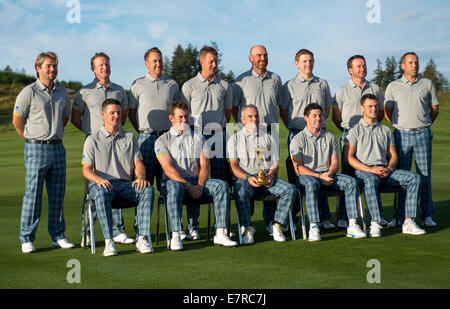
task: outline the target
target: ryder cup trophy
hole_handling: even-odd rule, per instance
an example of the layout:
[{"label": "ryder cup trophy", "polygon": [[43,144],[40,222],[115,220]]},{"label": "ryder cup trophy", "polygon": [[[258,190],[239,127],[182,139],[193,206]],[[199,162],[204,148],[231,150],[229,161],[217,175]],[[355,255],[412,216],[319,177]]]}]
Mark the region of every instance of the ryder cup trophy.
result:
[{"label": "ryder cup trophy", "polygon": [[259,168],[260,168],[256,176],[257,180],[260,185],[267,185],[269,182],[268,173],[263,169],[262,165],[264,160],[265,154],[271,150],[270,146],[268,147],[262,147],[259,143],[255,149],[253,149],[259,161]]}]

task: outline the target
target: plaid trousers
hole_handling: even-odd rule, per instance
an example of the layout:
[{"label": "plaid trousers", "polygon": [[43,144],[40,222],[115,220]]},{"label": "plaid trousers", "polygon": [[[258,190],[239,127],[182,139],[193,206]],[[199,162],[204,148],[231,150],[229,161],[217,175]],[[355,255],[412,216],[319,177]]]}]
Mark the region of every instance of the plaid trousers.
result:
[{"label": "plaid trousers", "polygon": [[[230,190],[228,184],[222,180],[214,179],[208,179],[205,184],[201,198],[206,197],[213,197],[215,225],[216,228],[226,228],[226,223],[227,211],[230,199]],[[162,181],[161,189],[161,193],[166,199],[167,210],[170,221],[171,228],[174,233],[182,230],[182,210],[183,202],[186,192],[183,185],[180,183],[172,180]],[[194,204],[188,204],[188,218],[198,217],[200,204],[196,203]],[[188,226],[189,230],[198,229],[198,223],[190,222]],[[197,184],[197,180],[187,179],[192,184]]]},{"label": "plaid trousers", "polygon": [[[431,218],[434,214],[434,204],[432,199],[431,180],[432,148],[432,142],[433,136],[431,128],[427,127],[416,131],[408,131],[395,129],[393,133],[399,158],[398,169],[406,170],[410,170],[412,165],[412,157],[414,153],[416,173],[419,174],[421,179],[419,192],[421,211],[421,216],[422,220],[430,216]],[[406,195],[403,191],[400,195],[400,204],[399,215],[400,219],[404,219],[405,215],[405,199],[407,199]]]},{"label": "plaid trousers", "polygon": [[287,224],[289,212],[295,199],[296,191],[295,186],[287,182],[277,178],[274,178],[274,184],[269,188],[264,186],[257,188],[252,187],[248,182],[242,179],[237,179],[234,184],[235,192],[235,199],[240,225],[247,227],[251,225],[251,220],[253,200],[253,196],[257,193],[271,194],[276,195],[279,199],[277,204],[273,221],[275,221],[283,225]]},{"label": "plaid trousers", "polygon": [[[297,175],[297,185],[301,190],[305,192],[305,199],[310,223],[316,223],[320,222],[318,206],[319,190],[322,185],[318,179],[310,175],[301,176]],[[357,218],[357,204],[359,189],[356,179],[347,175],[337,174],[333,176],[334,181],[333,184],[329,186],[332,189],[344,191],[345,195],[345,205],[349,219],[353,219]]]},{"label": "plaid trousers", "polygon": [[111,239],[113,236],[113,224],[111,202],[117,197],[139,203],[135,210],[135,226],[136,236],[150,236],[150,224],[153,207],[154,197],[154,192],[153,187],[146,187],[140,190],[132,187],[132,181],[116,180],[110,180],[114,190],[110,190],[103,188],[99,188],[97,184],[91,183],[89,185],[91,198],[95,201],[95,205],[103,234],[105,239]]},{"label": "plaid trousers", "polygon": [[420,185],[420,176],[417,174],[409,171],[401,170],[395,170],[386,178],[380,179],[373,173],[356,170],[355,173],[358,179],[364,182],[364,193],[367,205],[372,219],[371,221],[378,221],[380,218],[379,211],[379,207],[382,207],[378,189],[380,185],[393,186],[406,186],[406,191],[405,210],[404,215],[407,217],[415,218],[416,214],[418,194]]},{"label": "plaid trousers", "polygon": [[[331,216],[329,208],[328,198],[325,196],[319,196],[318,199],[318,207],[320,222],[330,220]],[[296,216],[300,211],[300,203],[298,199],[298,198],[297,194],[294,202],[292,211],[294,224],[297,224],[298,220],[298,217]],[[297,129],[291,129],[289,130],[288,141],[288,148],[289,150],[291,140],[292,140],[295,135],[302,131],[303,130]],[[342,208],[345,208],[341,206],[340,211],[340,213]],[[295,185],[295,181],[291,183]],[[339,205],[343,205],[345,204],[341,204]]]},{"label": "plaid trousers", "polygon": [[26,189],[23,198],[21,216],[20,241],[23,243],[34,241],[41,215],[43,186],[45,181],[47,191],[49,207],[48,222],[48,231],[53,241],[56,241],[64,238],[65,224],[63,212],[63,205],[65,192],[66,176],[66,152],[63,144],[45,145],[39,144],[25,143],[24,154],[24,159],[26,170]]}]

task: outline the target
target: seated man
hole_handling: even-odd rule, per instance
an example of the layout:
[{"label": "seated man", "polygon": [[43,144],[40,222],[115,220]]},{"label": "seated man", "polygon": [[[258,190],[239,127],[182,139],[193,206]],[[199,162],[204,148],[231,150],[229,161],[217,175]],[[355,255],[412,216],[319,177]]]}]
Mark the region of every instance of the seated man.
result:
[{"label": "seated man", "polygon": [[[127,132],[120,128],[121,108],[120,102],[115,99],[106,99],[102,105],[102,116],[104,120],[104,126],[97,132],[88,136],[84,144],[83,157],[83,175],[89,182],[90,195],[95,201],[97,213],[105,240],[104,256],[117,255],[112,233],[113,226],[111,203],[117,197],[139,203],[136,209],[135,227],[137,240],[136,245],[137,251],[144,253],[154,252],[151,244],[150,233],[150,224],[154,195],[153,189],[146,179],[145,169],[137,140],[133,133]],[[131,182],[133,168],[137,179]]]},{"label": "seated man", "polygon": [[340,174],[336,174],[339,167],[337,140],[333,134],[322,129],[322,122],[324,118],[322,114],[322,109],[320,105],[313,103],[304,108],[304,118],[306,122],[306,127],[293,138],[290,145],[290,153],[297,176],[297,186],[305,191],[305,196],[310,226],[308,241],[321,241],[320,234],[318,208],[318,194],[321,186],[329,187],[333,189],[344,191],[345,195],[345,203],[349,221],[346,237],[363,238],[367,235],[362,231],[356,222],[357,218],[357,202],[359,190],[356,179],[346,175]]},{"label": "seated man", "polygon": [[[379,208],[378,203],[381,203],[381,198],[378,197],[378,189],[381,184],[389,186],[406,186],[405,220],[402,229],[402,233],[416,235],[425,234],[424,230],[419,228],[413,219],[416,215],[418,194],[420,183],[420,176],[413,172],[402,170],[394,170],[398,162],[398,158],[392,132],[388,127],[377,122],[378,105],[377,98],[371,94],[366,94],[361,97],[361,110],[364,116],[354,127],[349,130],[347,137],[346,149],[348,154],[347,161],[355,170],[356,177],[364,183],[364,190],[367,204],[371,217],[370,237],[381,237],[381,226],[377,223],[380,219]],[[389,163],[387,160],[387,154],[389,154]]]},{"label": "seated man", "polygon": [[[244,236],[242,240],[243,244],[254,244],[254,229],[251,225],[251,215],[252,199],[255,194],[259,192],[276,195],[279,199],[275,213],[274,220],[271,224],[273,231],[272,235],[275,241],[281,242],[286,240],[281,229],[281,225],[285,225],[288,220],[288,215],[295,198],[296,192],[295,187],[287,182],[277,178],[278,168],[278,142],[273,139],[271,135],[260,132],[259,119],[259,115],[257,107],[253,105],[247,105],[241,109],[241,121],[244,126],[239,132],[230,137],[228,144],[228,155],[232,172],[234,176],[235,198],[239,220]],[[256,176],[261,169],[267,173],[267,183],[261,184]]]},{"label": "seated man", "polygon": [[[171,123],[171,129],[159,137],[155,143],[155,153],[163,171],[161,187],[161,194],[166,195],[167,206],[172,232],[172,237],[170,243],[170,250],[178,251],[183,249],[181,237],[182,225],[182,211],[183,201],[186,194],[195,201],[203,197],[213,197],[216,232],[214,239],[214,245],[233,247],[238,244],[226,235],[226,221],[227,211],[230,199],[230,191],[227,183],[217,179],[208,179],[209,171],[209,153],[207,149],[203,148],[204,138],[199,134],[190,131],[188,106],[182,102],[173,102],[169,108],[169,119]],[[195,208],[198,213],[199,206],[197,203],[189,206]]]}]

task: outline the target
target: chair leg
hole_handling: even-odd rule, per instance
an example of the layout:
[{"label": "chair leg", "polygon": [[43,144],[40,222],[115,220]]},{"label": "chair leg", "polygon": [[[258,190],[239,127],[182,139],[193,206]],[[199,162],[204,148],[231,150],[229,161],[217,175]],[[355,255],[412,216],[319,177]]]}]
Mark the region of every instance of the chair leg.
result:
[{"label": "chair leg", "polygon": [[359,206],[360,214],[363,226],[363,232],[366,233],[367,233],[367,229],[365,217],[364,205],[363,202],[362,193],[360,193],[359,196]]},{"label": "chair leg", "polygon": [[237,211],[237,222],[238,232],[239,240],[239,244],[242,245],[242,239],[241,226],[239,220],[239,215]]},{"label": "chair leg", "polygon": [[156,231],[156,236],[155,234],[156,241],[157,246],[159,243],[159,236],[160,220],[160,202],[158,197],[157,208],[157,216]]},{"label": "chair leg", "polygon": [[337,232],[338,228],[338,222],[340,206],[340,194],[336,196],[336,204],[335,217],[336,215],[335,222],[335,229]]},{"label": "chair leg", "polygon": [[291,209],[289,211],[289,221],[291,234],[291,238],[292,240],[296,240],[295,230],[295,226],[293,221],[292,212],[292,206]]},{"label": "chair leg", "polygon": [[207,242],[210,242],[210,238],[211,222],[211,205],[212,204],[208,203],[208,217],[207,234]]},{"label": "chair leg", "polygon": [[83,238],[84,248],[87,248],[87,244],[88,226],[88,218],[87,201],[89,197],[86,194],[83,201],[84,217],[84,229]]},{"label": "chair leg", "polygon": [[305,241],[307,239],[306,228],[305,220],[304,209],[302,197],[300,190],[298,190],[299,200],[301,213],[302,229],[302,236]]},{"label": "chair leg", "polygon": [[396,227],[398,223],[399,225],[399,216],[398,211],[399,213],[399,193],[397,192],[395,192],[394,199],[394,213],[395,225]]},{"label": "chair leg", "polygon": [[164,200],[164,204],[165,222],[166,237],[167,245],[167,250],[170,250],[170,242],[171,238],[169,234],[168,216],[167,211],[167,206],[165,198]]},{"label": "chair leg", "polygon": [[88,203],[89,221],[90,230],[91,246],[91,253],[94,254],[95,254],[95,234],[94,230],[93,213],[93,207],[92,200]]}]

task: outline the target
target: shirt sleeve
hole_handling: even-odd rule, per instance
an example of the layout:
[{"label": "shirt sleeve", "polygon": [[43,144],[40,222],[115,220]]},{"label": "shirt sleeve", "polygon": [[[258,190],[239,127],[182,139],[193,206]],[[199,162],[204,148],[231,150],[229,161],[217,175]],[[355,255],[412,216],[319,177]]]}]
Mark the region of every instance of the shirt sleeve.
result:
[{"label": "shirt sleeve", "polygon": [[86,164],[94,166],[95,160],[95,148],[94,141],[91,136],[88,136],[85,141],[83,149],[82,161],[81,164],[84,165]]},{"label": "shirt sleeve", "polygon": [[393,108],[395,104],[395,99],[392,93],[392,83],[390,83],[387,87],[385,93],[384,106],[389,108]]},{"label": "shirt sleeve", "polygon": [[325,86],[324,88],[325,92],[325,108],[328,109],[333,105],[332,97],[331,96],[331,92],[327,81],[324,82]]},{"label": "shirt sleeve", "polygon": [[281,106],[283,102],[282,103],[283,97],[283,92],[281,78],[278,77],[275,82],[276,87],[277,105],[280,106]]},{"label": "shirt sleeve", "polygon": [[231,136],[227,143],[226,152],[227,150],[227,158],[230,160],[235,160],[239,159],[238,157],[236,145],[237,135],[235,134],[232,136]]},{"label": "shirt sleeve", "polygon": [[233,104],[233,94],[231,84],[227,83],[226,84],[226,93],[224,99],[224,106],[226,110],[228,110],[232,108]]},{"label": "shirt sleeve", "polygon": [[289,148],[289,154],[292,159],[298,158],[302,158],[303,157],[302,150],[301,146],[299,142],[299,137],[298,139],[297,134],[291,141]]},{"label": "shirt sleeve", "polygon": [[168,148],[168,144],[166,143],[165,142],[166,137],[163,135],[162,134],[155,142],[154,150],[157,158],[163,155],[170,155],[170,152]]},{"label": "shirt sleeve", "polygon": [[132,134],[132,138],[133,154],[134,161],[143,160],[143,157],[140,151],[140,149],[138,141],[134,134]]},{"label": "shirt sleeve", "polygon": [[177,81],[173,81],[173,83],[170,87],[173,91],[173,100],[172,102],[180,101],[180,96],[179,87],[177,83],[175,82]]},{"label": "shirt sleeve", "polygon": [[355,127],[354,127],[350,129],[347,134],[344,141],[344,145],[349,144],[353,146],[356,146],[357,144],[357,132]]},{"label": "shirt sleeve", "polygon": [[332,154],[334,154],[338,155],[338,146],[337,139],[332,133],[331,142],[331,146]]},{"label": "shirt sleeve", "polygon": [[122,88],[121,91],[122,100],[121,101],[121,106],[122,110],[124,110],[128,108],[128,96],[125,90],[125,89]]},{"label": "shirt sleeve", "polygon": [[137,89],[138,87],[136,83],[136,81],[134,81],[130,88],[129,99],[128,101],[129,109],[137,109],[138,107],[139,98]]},{"label": "shirt sleeve", "polygon": [[290,103],[291,105],[292,100],[291,95],[289,89],[289,82],[286,82],[283,86],[282,103],[280,107],[285,110],[288,110]]},{"label": "shirt sleeve", "polygon": [[237,82],[232,85],[233,98],[233,106],[236,107],[243,105],[241,103],[243,92],[240,83],[242,82]]},{"label": "shirt sleeve", "polygon": [[82,91],[84,89],[80,89],[75,95],[73,101],[73,105],[72,107],[82,113],[84,113],[86,107],[86,103],[83,98]]},{"label": "shirt sleeve", "polygon": [[189,82],[185,82],[182,87],[181,91],[180,92],[180,100],[188,105],[190,110],[191,94],[191,88],[189,84]]},{"label": "shirt sleeve", "polygon": [[334,106],[342,110],[343,103],[342,98],[342,92],[339,88],[335,95],[334,100]]},{"label": "shirt sleeve", "polygon": [[15,105],[14,108],[13,115],[25,118],[27,117],[31,106],[32,91],[30,87],[25,87],[19,94],[16,99]]},{"label": "shirt sleeve", "polygon": [[71,111],[71,102],[70,97],[68,92],[64,87],[64,94],[65,104],[63,113],[63,117],[66,118],[70,117]]},{"label": "shirt sleeve", "polygon": [[439,102],[437,90],[433,82],[431,82],[430,92],[431,94],[431,106],[434,106],[439,105]]}]

